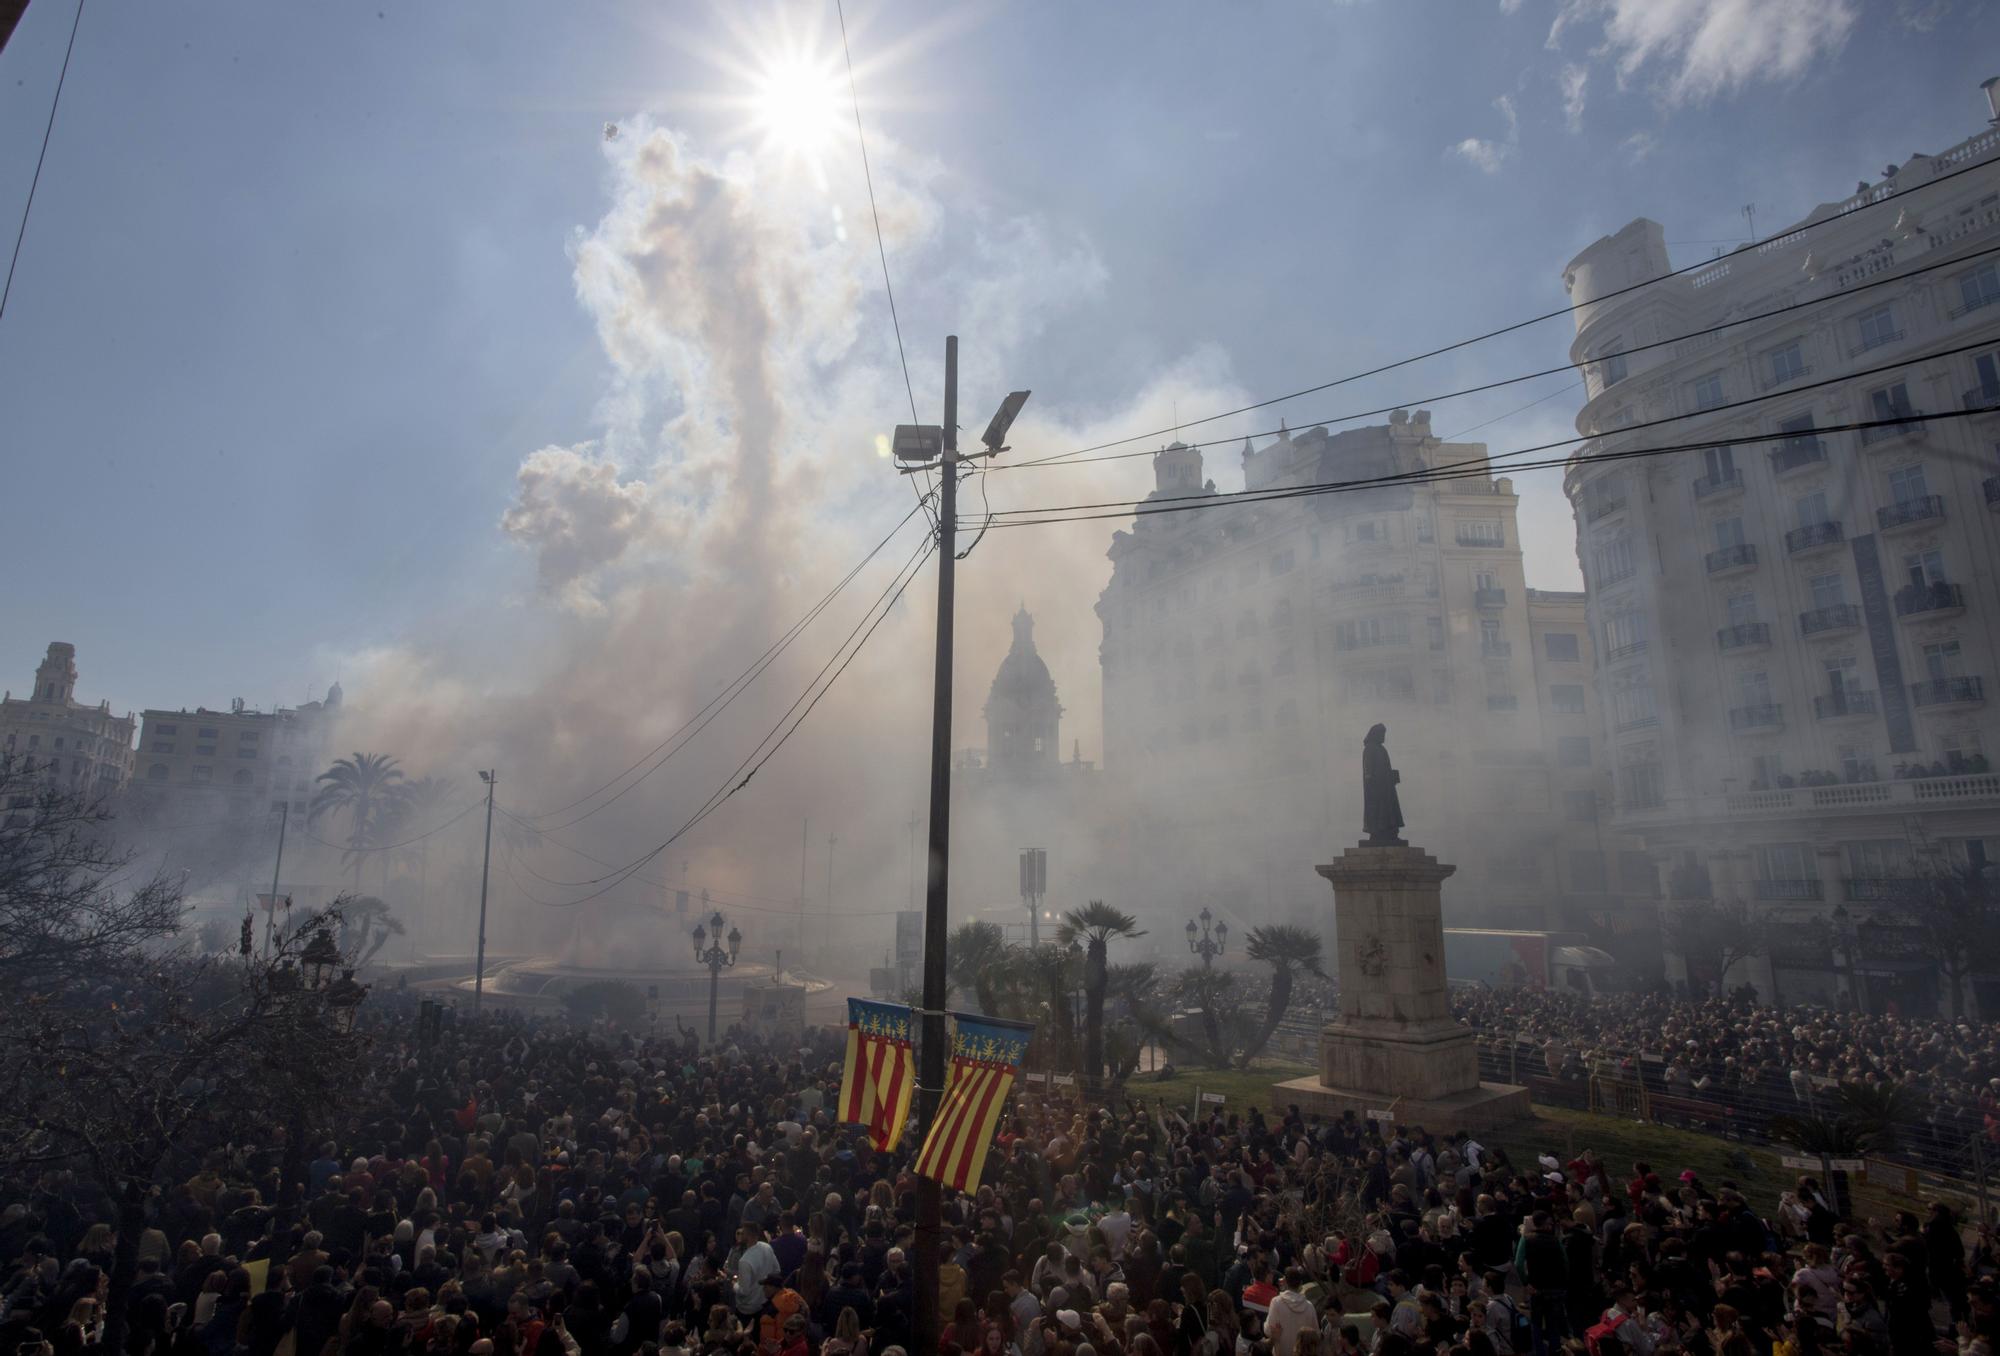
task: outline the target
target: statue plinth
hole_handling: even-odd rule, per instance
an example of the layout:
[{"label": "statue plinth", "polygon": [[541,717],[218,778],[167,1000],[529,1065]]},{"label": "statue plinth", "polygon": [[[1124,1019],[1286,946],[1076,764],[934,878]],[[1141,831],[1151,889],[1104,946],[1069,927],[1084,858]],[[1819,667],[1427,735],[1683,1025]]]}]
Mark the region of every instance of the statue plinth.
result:
[{"label": "statue plinth", "polygon": [[1363,846],[1348,848],[1337,861],[1316,868],[1332,885],[1335,897],[1340,1010],[1322,1030],[1319,1075],[1274,1085],[1273,1096],[1279,1107],[1296,1102],[1305,1112],[1336,1116],[1349,1111],[1437,1129],[1490,1127],[1530,1114],[1526,1088],[1480,1082],[1474,1036],[1452,1018],[1445,970],[1440,886],[1456,869],[1414,846]]}]

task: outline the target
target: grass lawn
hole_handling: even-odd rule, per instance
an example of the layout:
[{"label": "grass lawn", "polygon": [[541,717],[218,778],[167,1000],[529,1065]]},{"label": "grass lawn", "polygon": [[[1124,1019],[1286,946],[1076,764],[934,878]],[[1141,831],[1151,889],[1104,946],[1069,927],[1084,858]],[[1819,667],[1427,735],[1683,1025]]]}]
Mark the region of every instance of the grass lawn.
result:
[{"label": "grass lawn", "polygon": [[1125,1087],[1126,1099],[1150,1102],[1158,1097],[1185,1115],[1192,1107],[1197,1089],[1205,1093],[1222,1093],[1224,1111],[1246,1112],[1254,1105],[1269,1113],[1272,1107],[1271,1085],[1314,1072],[1310,1067],[1296,1064],[1259,1062],[1248,1070],[1183,1069],[1167,1080],[1149,1072],[1132,1075]]}]

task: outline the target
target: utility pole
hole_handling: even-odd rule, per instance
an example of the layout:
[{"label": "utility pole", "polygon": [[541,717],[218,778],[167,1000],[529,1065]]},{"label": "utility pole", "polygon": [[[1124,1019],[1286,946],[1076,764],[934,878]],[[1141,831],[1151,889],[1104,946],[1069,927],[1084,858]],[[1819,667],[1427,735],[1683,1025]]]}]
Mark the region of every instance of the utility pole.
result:
[{"label": "utility pole", "polygon": [[810,835],[810,821],[808,816],[802,819],[801,853],[800,864],[800,883],[798,899],[798,920],[799,942],[802,949],[806,944],[806,896]]},{"label": "utility pole", "polygon": [[288,822],[289,799],[281,802],[281,819],[272,887],[270,896],[264,952],[265,960],[269,959],[274,943],[275,921],[278,908],[278,894],[282,860]]},{"label": "utility pole", "polygon": [[478,774],[487,787],[486,820],[476,954],[475,987],[473,1010],[476,1016],[480,1013],[483,1002],[483,983],[488,895],[490,875],[490,852],[495,790],[497,786],[497,770],[482,770]]},{"label": "utility pole", "polygon": [[833,880],[833,864],[834,848],[838,841],[835,835],[829,834],[827,842],[827,871],[825,909],[825,946],[830,952],[833,942],[833,905],[834,901]]},{"label": "utility pole", "polygon": [[[917,1086],[921,1124],[928,1131],[940,1102],[945,1078],[946,937],[948,926],[948,869],[952,719],[954,569],[958,465],[956,432],[958,341],[955,335],[946,338],[938,520],[938,582],[932,742],[919,1076]],[[939,1281],[940,1275],[941,1183],[918,1174],[914,1270],[915,1299],[913,1351],[935,1351],[941,1331]]]}]

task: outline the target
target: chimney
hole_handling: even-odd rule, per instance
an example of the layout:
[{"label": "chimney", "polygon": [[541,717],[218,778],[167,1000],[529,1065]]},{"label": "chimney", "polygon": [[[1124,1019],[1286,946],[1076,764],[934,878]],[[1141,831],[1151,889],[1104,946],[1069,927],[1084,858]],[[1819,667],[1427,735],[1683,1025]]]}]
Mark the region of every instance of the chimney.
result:
[{"label": "chimney", "polygon": [[2000,127],[2000,75],[1983,81],[1981,88],[1987,98],[1989,106],[1989,122]]}]

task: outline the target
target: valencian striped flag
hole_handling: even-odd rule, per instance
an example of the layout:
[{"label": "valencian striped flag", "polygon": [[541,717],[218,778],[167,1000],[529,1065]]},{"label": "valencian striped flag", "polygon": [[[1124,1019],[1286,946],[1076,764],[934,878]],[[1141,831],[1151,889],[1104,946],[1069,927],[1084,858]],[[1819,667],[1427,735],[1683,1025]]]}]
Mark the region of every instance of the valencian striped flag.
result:
[{"label": "valencian striped flag", "polygon": [[866,1126],[870,1144],[881,1153],[893,1150],[901,1138],[909,1113],[916,1080],[912,1050],[912,1015],[909,1007],[850,998],[848,1033],[839,1106],[839,1121]]},{"label": "valencian striped flag", "polygon": [[955,1030],[946,1088],[934,1121],[914,1165],[917,1172],[962,1192],[977,1187],[987,1150],[1034,1028],[1030,1025],[954,1014]]}]

